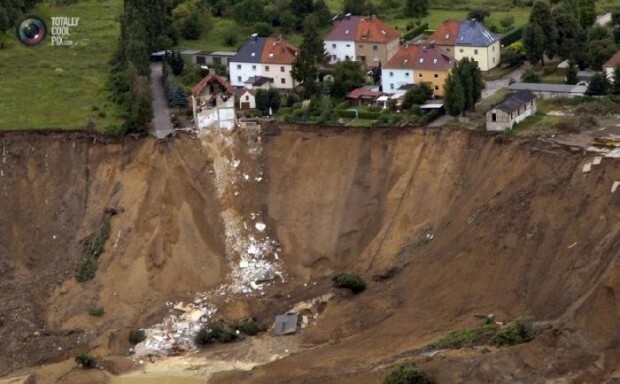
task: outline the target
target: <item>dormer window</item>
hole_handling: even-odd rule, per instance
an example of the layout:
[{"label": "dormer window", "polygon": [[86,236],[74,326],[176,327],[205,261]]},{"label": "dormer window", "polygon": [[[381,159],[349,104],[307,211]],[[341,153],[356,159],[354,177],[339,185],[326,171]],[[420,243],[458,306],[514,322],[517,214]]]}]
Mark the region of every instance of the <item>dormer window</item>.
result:
[{"label": "dormer window", "polygon": [[445,39],[448,40],[450,36],[450,35],[448,32],[445,36]]},{"label": "dormer window", "polygon": [[255,57],[256,55],[255,51],[254,53],[253,51],[251,54],[252,57]]},{"label": "dormer window", "polygon": [[348,35],[350,34],[350,30],[348,28],[346,31],[345,29],[345,34]]},{"label": "dormer window", "polygon": [[423,63],[424,62],[424,58],[420,58],[419,61],[419,63]]},{"label": "dormer window", "polygon": [[381,33],[385,35],[387,34],[385,30],[381,30]]},{"label": "dormer window", "polygon": [[437,64],[438,61],[435,57],[433,60],[433,64]]},{"label": "dormer window", "polygon": [[269,55],[270,58],[273,58],[274,56],[273,52],[272,54],[271,52]]}]

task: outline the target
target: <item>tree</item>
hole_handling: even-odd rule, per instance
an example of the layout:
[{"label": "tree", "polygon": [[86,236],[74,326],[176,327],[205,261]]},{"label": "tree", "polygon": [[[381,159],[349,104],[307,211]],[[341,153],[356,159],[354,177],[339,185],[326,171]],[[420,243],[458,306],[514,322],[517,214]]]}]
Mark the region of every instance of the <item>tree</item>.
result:
[{"label": "tree", "polygon": [[168,52],[165,56],[165,60],[170,66],[174,75],[178,76],[182,74],[185,66],[185,62],[178,50],[174,50],[169,55]]},{"label": "tree", "polygon": [[610,32],[609,29],[601,26],[595,26],[590,29],[588,36],[588,50],[587,50],[590,61],[590,67],[595,70],[600,70],[602,66],[616,51],[616,47]]},{"label": "tree", "polygon": [[331,12],[329,8],[324,0],[316,0],[314,6],[315,11],[314,12],[317,18],[318,22],[320,26],[326,26],[330,24],[332,17]]},{"label": "tree", "polygon": [[591,79],[586,92],[587,95],[605,95],[609,93],[610,87],[609,81],[605,75],[600,73],[596,73]]},{"label": "tree", "polygon": [[243,0],[235,5],[232,11],[234,18],[239,24],[243,25],[247,25],[256,23],[262,21],[264,21],[265,17],[263,10],[263,2],[260,0]]},{"label": "tree", "polygon": [[415,105],[420,105],[424,104],[427,100],[431,99],[433,95],[433,90],[425,83],[420,83],[420,84],[411,89],[412,90],[407,91],[403,98],[402,107],[405,111]]},{"label": "tree", "polygon": [[366,10],[366,0],[345,0],[343,6],[343,11],[345,14],[350,13],[354,15],[363,15]]},{"label": "tree", "polygon": [[428,11],[429,1],[427,0],[406,0],[405,4],[404,13],[405,16],[415,18],[420,18],[424,17],[428,15]]},{"label": "tree", "polygon": [[[551,6],[546,0],[536,0],[534,3],[530,14],[529,23],[537,25],[541,28],[543,40],[543,51],[547,56],[552,57],[557,53],[557,31],[552,17]],[[544,57],[541,55],[541,59],[544,65]]]},{"label": "tree", "polygon": [[557,50],[560,57],[567,59],[570,55],[574,53],[574,46],[579,35],[580,27],[578,22],[574,15],[565,3],[560,3],[553,8],[552,13],[553,20],[557,31]]},{"label": "tree", "polygon": [[500,20],[500,24],[504,30],[505,31],[507,31],[511,29],[514,24],[515,21],[514,16],[510,15],[507,15],[507,16],[503,18]]},{"label": "tree", "polygon": [[540,78],[538,74],[532,69],[528,67],[523,73],[521,77],[521,81],[527,83],[538,83],[540,82]]},{"label": "tree", "polygon": [[184,88],[182,86],[178,86],[172,96],[172,99],[170,105],[172,107],[176,107],[183,108],[188,106],[188,95]]},{"label": "tree", "polygon": [[473,59],[463,58],[457,64],[453,71],[456,75],[456,77],[463,87],[464,93],[464,100],[465,102],[464,111],[474,111],[476,102],[480,99],[484,84],[481,72]]},{"label": "tree", "polygon": [[464,90],[462,85],[459,80],[452,72],[448,77],[444,86],[445,92],[444,102],[446,110],[448,114],[455,117],[462,113],[465,109],[465,101]]},{"label": "tree", "polygon": [[543,59],[545,39],[544,34],[542,28],[538,25],[533,23],[529,23],[525,28],[523,32],[522,39],[525,51],[526,56],[528,60],[532,65],[536,65]]},{"label": "tree", "polygon": [[490,11],[486,8],[474,8],[469,11],[467,17],[469,20],[474,19],[481,23],[483,23],[486,18],[490,16]]},{"label": "tree", "polygon": [[324,50],[324,44],[322,39],[318,30],[318,22],[315,15],[309,15],[304,22],[304,27],[303,40],[298,54],[293,65],[292,74],[293,78],[304,86],[304,93],[307,98],[316,93],[318,90],[315,84],[318,72],[317,65],[324,63],[326,58]]},{"label": "tree", "polygon": [[390,373],[384,380],[384,384],[433,384],[434,380],[413,363],[406,362],[408,363],[402,363],[394,368]]},{"label": "tree", "polygon": [[612,88],[612,93],[616,95],[620,94],[620,64],[616,65],[613,72],[613,76],[612,81],[613,81]]},{"label": "tree", "polygon": [[579,17],[579,22],[582,28],[586,29],[590,27],[595,23],[596,19],[596,0],[576,0],[575,9]]},{"label": "tree", "polygon": [[568,63],[568,66],[566,74],[566,78],[565,80],[566,84],[576,84],[578,81],[577,75],[578,73],[578,69],[575,61],[571,59],[570,59]]},{"label": "tree", "polygon": [[253,25],[253,31],[258,34],[258,36],[263,37],[268,37],[272,35],[274,31],[274,30],[273,26],[269,23],[265,22],[259,22]]},{"label": "tree", "polygon": [[189,0],[178,5],[172,12],[173,24],[182,37],[188,40],[198,40],[202,34],[211,22],[210,16],[203,8],[199,0]]},{"label": "tree", "polygon": [[265,90],[260,88],[255,95],[256,101],[256,108],[264,114],[262,115],[268,115],[270,108],[272,113],[277,113],[280,107],[280,96],[279,92],[275,89]]},{"label": "tree", "polygon": [[333,71],[334,83],[332,87],[332,94],[334,97],[341,98],[345,97],[351,90],[358,88],[365,83],[365,73],[360,62],[354,61],[346,60],[337,63]]}]

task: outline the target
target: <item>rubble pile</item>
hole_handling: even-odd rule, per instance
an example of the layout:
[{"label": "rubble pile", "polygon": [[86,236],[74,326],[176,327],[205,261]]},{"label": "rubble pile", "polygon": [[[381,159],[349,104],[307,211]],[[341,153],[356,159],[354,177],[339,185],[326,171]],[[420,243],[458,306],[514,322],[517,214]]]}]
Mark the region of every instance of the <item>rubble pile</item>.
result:
[{"label": "rubble pile", "polygon": [[[283,281],[283,275],[280,269],[278,252],[281,252],[278,242],[267,235],[267,226],[261,219],[260,214],[253,212],[244,215],[233,201],[221,214],[225,229],[226,255],[230,270],[227,283],[212,291],[201,295],[188,305],[168,303],[170,314],[160,323],[145,330],[146,339],[134,348],[135,356],[154,356],[175,355],[195,348],[194,337],[201,328],[207,325],[218,309],[208,302],[214,294],[228,301],[236,294],[263,294],[262,289],[265,284],[278,278]],[[239,199],[242,183],[257,183],[262,181],[263,171],[255,163],[254,176],[249,168],[244,170],[242,162],[234,155],[234,137],[222,132],[206,132],[201,139],[208,148],[213,160],[213,174],[218,196],[224,200],[231,195]],[[257,153],[260,148],[250,148],[249,152]]]}]

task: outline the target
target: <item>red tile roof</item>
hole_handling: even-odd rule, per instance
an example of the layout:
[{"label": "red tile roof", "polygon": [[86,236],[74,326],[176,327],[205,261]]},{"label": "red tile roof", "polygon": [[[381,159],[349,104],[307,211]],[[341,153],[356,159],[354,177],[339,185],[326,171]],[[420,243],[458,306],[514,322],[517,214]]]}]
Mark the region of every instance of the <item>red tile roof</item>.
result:
[{"label": "red tile roof", "polygon": [[620,65],[620,51],[617,51],[603,66],[603,67],[608,68],[614,68],[618,65]]},{"label": "red tile roof", "polygon": [[261,63],[267,64],[271,63],[276,64],[292,64],[295,60],[298,48],[288,43],[286,39],[279,37],[268,37],[266,39],[261,58]]},{"label": "red tile roof", "polygon": [[419,46],[419,50],[413,65],[413,70],[445,71],[449,71],[455,64],[455,60],[443,50],[433,44],[428,44]]},{"label": "red tile roof", "polygon": [[366,42],[387,43],[399,38],[399,33],[387,24],[373,16],[371,17],[365,17],[360,19],[356,34],[355,42]]},{"label": "red tile roof", "polygon": [[233,93],[234,89],[228,81],[221,77],[215,74],[210,74],[201,80],[197,85],[193,87],[192,91],[192,95],[196,96],[202,93],[207,86],[212,82],[216,82],[220,84],[229,94]]},{"label": "red tile roof", "polygon": [[458,20],[447,20],[426,40],[430,42],[434,42],[439,45],[446,45],[451,46],[455,45],[455,44],[459,30],[460,24]]},{"label": "red tile roof", "polygon": [[388,62],[383,68],[402,69],[413,69],[413,65],[418,54],[419,50],[419,46],[415,45],[408,46],[404,46],[400,47],[396,53]]},{"label": "red tile roof", "polygon": [[381,95],[381,92],[375,91],[370,90],[365,88],[357,88],[359,89],[355,89],[349,93],[347,97],[351,99],[355,99],[356,100],[362,98],[366,98],[373,99]]}]

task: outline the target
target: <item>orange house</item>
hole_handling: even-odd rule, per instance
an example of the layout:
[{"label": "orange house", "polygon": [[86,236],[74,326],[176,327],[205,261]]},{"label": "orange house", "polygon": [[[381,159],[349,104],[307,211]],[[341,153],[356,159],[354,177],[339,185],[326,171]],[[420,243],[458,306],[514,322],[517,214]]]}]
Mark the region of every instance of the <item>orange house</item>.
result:
[{"label": "orange house", "polygon": [[431,43],[426,45],[419,46],[418,52],[412,65],[414,74],[414,84],[426,83],[433,91],[434,97],[442,97],[444,94],[444,85],[455,63],[454,59],[445,51]]}]

